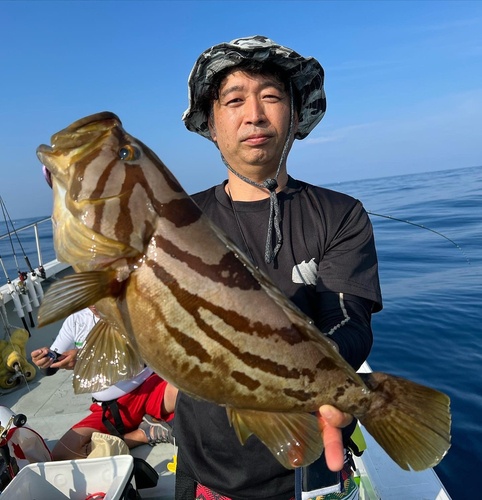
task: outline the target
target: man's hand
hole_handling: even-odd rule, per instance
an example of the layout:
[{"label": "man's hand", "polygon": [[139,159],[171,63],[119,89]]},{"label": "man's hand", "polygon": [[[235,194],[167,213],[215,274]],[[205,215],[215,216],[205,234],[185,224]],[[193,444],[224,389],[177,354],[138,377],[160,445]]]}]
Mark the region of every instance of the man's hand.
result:
[{"label": "man's hand", "polygon": [[77,360],[77,356],[79,349],[72,349],[65,352],[60,356],[56,362],[52,363],[51,368],[60,368],[69,370],[73,370],[75,366]]},{"label": "man's hand", "polygon": [[48,354],[51,350],[47,347],[43,347],[34,351],[31,353],[32,361],[38,368],[45,369],[50,367],[54,361]]},{"label": "man's hand", "polygon": [[330,405],[324,405],[319,408],[318,417],[323,436],[326,462],[329,469],[333,471],[338,471],[342,469],[344,464],[344,450],[343,448],[341,428],[345,427],[351,423],[354,418],[350,415],[342,412]]}]

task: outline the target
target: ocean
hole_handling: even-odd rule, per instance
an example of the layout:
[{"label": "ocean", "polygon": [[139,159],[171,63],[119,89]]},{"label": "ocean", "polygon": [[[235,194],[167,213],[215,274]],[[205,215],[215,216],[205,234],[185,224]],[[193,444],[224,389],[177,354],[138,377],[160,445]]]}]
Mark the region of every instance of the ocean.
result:
[{"label": "ocean", "polygon": [[[374,345],[368,360],[373,370],[389,372],[444,391],[450,396],[453,420],[451,449],[436,470],[453,500],[480,499],[479,472],[482,461],[478,450],[482,450],[482,335],[482,167],[458,169],[340,183],[325,186],[348,194],[361,200],[368,211],[410,221],[439,232],[457,243],[461,250],[443,237],[418,227],[376,216],[370,216],[373,223],[378,254],[384,309],[373,316]],[[51,224],[47,222],[38,226],[44,263],[54,258]],[[10,278],[18,275],[8,238],[0,241],[0,252]],[[29,230],[20,234],[22,244],[34,268],[39,265],[33,232]],[[14,241],[20,270],[27,270],[19,245]],[[35,221],[37,218],[15,220],[15,227],[19,228]],[[0,235],[6,234],[4,222],[0,226]]]},{"label": "ocean", "polygon": [[447,455],[435,469],[453,500],[480,499],[481,495],[479,477],[482,460],[478,450],[482,450],[482,178],[482,167],[475,167],[341,183],[329,187],[360,199],[367,210],[420,224],[443,234],[457,243],[462,251],[445,239],[429,231],[400,222],[372,216],[378,257],[384,309],[373,316],[374,345],[368,360],[374,371],[385,371],[432,387],[447,393],[451,398],[452,420],[452,445]]}]

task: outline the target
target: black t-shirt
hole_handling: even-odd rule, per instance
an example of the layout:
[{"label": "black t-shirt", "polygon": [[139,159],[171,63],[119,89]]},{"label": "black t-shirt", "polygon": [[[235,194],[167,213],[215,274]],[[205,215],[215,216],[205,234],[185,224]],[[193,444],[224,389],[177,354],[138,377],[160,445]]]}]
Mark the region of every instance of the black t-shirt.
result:
[{"label": "black t-shirt", "polygon": [[[378,277],[378,266],[371,223],[360,202],[344,194],[307,184],[290,178],[287,185],[278,195],[281,212],[283,244],[273,264],[266,264],[264,260],[269,211],[269,199],[252,202],[234,202],[237,215],[236,219],[231,202],[224,189],[225,183],[192,196],[202,211],[242,249],[301,310],[316,321],[320,292],[339,292],[353,295],[372,301],[374,313],[382,308],[382,302]],[[255,436],[251,436],[242,447],[234,431],[229,425],[225,408],[203,401],[197,401],[179,392],[175,413],[176,417],[175,434],[179,447],[178,470],[215,491],[236,500],[260,499],[289,500],[294,494],[294,472],[284,468]]]}]

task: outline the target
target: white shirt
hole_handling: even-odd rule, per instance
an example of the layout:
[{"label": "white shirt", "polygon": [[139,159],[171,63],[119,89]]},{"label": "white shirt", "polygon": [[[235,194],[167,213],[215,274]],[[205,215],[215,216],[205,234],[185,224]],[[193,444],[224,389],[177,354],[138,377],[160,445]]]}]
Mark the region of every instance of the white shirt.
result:
[{"label": "white shirt", "polygon": [[[83,346],[88,335],[92,329],[99,320],[88,307],[69,316],[64,322],[55,340],[51,346],[51,350],[61,354],[67,351],[75,348],[79,349]],[[146,367],[137,375],[133,379],[123,380],[112,386],[102,391],[96,392],[92,394],[94,398],[100,401],[107,401],[117,399],[122,396],[131,392],[138,387],[153,373],[152,369]]]},{"label": "white shirt", "polygon": [[75,348],[80,349],[84,344],[88,334],[99,320],[90,309],[86,308],[69,316],[64,322],[55,340],[51,346],[51,350],[61,354],[68,350]]}]

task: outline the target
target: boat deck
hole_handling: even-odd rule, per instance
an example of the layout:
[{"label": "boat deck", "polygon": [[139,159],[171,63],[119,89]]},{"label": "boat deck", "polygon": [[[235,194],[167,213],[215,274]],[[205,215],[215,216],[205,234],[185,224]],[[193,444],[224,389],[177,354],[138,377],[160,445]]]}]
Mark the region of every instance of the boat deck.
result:
[{"label": "boat deck", "polygon": [[[2,390],[1,397],[2,404],[9,407],[16,413],[23,413],[28,417],[27,425],[43,437],[48,447],[51,451],[60,437],[72,426],[90,413],[91,398],[90,394],[74,395],[72,385],[73,371],[60,370],[53,376],[44,376],[39,373],[27,386],[24,382],[18,388],[8,392]],[[138,491],[143,498],[155,498],[161,500],[166,500],[174,498],[174,486],[175,478],[173,474],[167,470],[167,464],[171,461],[176,450],[172,444],[161,444],[153,447],[143,445],[131,450],[131,455],[145,459],[160,475],[157,487]],[[39,335],[36,339],[34,331],[27,347],[30,351],[49,344],[42,340]]]},{"label": "boat deck", "polygon": [[[74,425],[90,413],[89,409],[92,400],[90,394],[75,395],[72,387],[73,371],[67,370],[59,370],[54,376],[43,376],[39,371],[33,380],[27,383],[23,381],[16,388],[9,390],[0,389],[1,404],[8,407],[15,413],[24,413],[27,417],[27,425],[41,435],[51,451],[61,436]],[[167,470],[167,464],[171,462],[176,450],[172,444],[160,444],[155,446],[143,445],[131,450],[132,455],[146,460],[158,473],[160,477],[156,488],[138,490],[142,497],[148,499],[168,500],[174,498],[174,490],[175,476]],[[29,327],[31,334],[26,346],[26,352],[29,359],[32,351],[41,347],[50,346],[62,325],[62,320],[40,329]],[[10,326],[21,328],[22,324],[12,307],[12,301],[6,304]],[[35,308],[32,316],[36,318]],[[64,273],[59,273],[56,277],[60,277]]]}]

